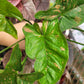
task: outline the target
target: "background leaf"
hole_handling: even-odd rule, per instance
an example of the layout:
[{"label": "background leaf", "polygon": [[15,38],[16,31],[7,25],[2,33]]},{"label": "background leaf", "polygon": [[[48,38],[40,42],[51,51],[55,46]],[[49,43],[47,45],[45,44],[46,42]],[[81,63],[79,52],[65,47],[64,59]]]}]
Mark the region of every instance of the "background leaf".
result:
[{"label": "background leaf", "polygon": [[17,84],[16,78],[16,74],[14,73],[10,73],[10,70],[9,72],[5,72],[4,70],[4,72],[0,74],[0,84]]},{"label": "background leaf", "polygon": [[[37,32],[38,33],[34,32],[35,30],[35,26],[33,26],[33,24],[31,29],[29,25],[27,28],[28,28],[32,31],[30,32],[26,32],[23,28],[24,35],[25,33],[26,47],[26,54],[32,59],[36,59],[34,66],[36,72],[43,72],[44,74],[44,76],[40,81],[41,84],[55,84],[60,78],[64,71],[68,58],[68,48],[66,40],[61,32],[59,28],[58,22],[57,20],[53,21],[52,21],[48,23],[49,24],[45,26],[44,23],[42,27],[45,27],[41,29],[43,29],[43,31],[41,31],[41,34]],[[45,32],[44,30],[45,28]]]},{"label": "background leaf", "polygon": [[9,0],[0,0],[0,31],[3,31],[11,35],[15,38],[17,38],[17,32],[12,23],[12,22],[5,18],[6,17],[13,17],[19,20],[20,21],[24,20],[23,19],[23,17],[19,10],[9,2],[7,1]]},{"label": "background leaf", "polygon": [[84,21],[84,0],[56,0],[56,5],[55,6],[51,8],[46,11],[38,11],[40,12],[36,13],[35,18],[39,19],[52,20],[58,18],[59,18],[59,22],[61,31],[63,31],[67,29],[69,29],[73,27],[75,27],[83,23]]},{"label": "background leaf", "polygon": [[19,48],[19,47],[18,43],[14,48],[11,55],[10,59],[6,66],[4,71],[1,73],[0,74],[0,84],[23,84],[21,83],[28,84],[33,84],[33,82],[43,77],[44,76],[43,73],[37,72],[36,72],[29,74],[17,74],[17,71],[21,71],[22,69],[21,60],[21,56],[22,56],[21,52]]},{"label": "background leaf", "polygon": [[21,71],[22,69],[21,60],[22,54],[19,48],[19,47],[18,43],[13,49],[10,59],[6,66],[6,69],[10,68],[15,70],[16,71]]},{"label": "background leaf", "polygon": [[75,8],[70,11],[65,13],[64,16],[61,17],[60,21],[60,25],[61,31],[63,31],[67,29],[68,29],[79,26],[81,24],[84,22],[84,5],[82,5],[80,6]]},{"label": "background leaf", "polygon": [[33,72],[35,73],[27,74],[18,74],[17,80],[18,78],[17,83],[17,84],[21,84],[23,81],[23,84],[33,84],[33,82],[43,77],[43,74],[39,72]]},{"label": "background leaf", "polygon": [[17,36],[17,32],[12,23],[10,20],[6,19],[4,15],[0,14],[0,31],[3,31],[11,35],[15,38],[19,38]]},{"label": "background leaf", "polygon": [[16,18],[20,21],[22,21],[23,17],[19,10],[15,7],[9,2],[7,1],[9,0],[0,0],[0,14],[1,14],[7,17],[12,17]]},{"label": "background leaf", "polygon": [[17,76],[16,71],[21,71],[22,67],[21,62],[21,55],[22,57],[21,52],[19,48],[19,45],[17,44],[14,48],[11,55],[10,59],[5,68],[5,70],[1,73],[0,74],[0,84],[17,84]]}]

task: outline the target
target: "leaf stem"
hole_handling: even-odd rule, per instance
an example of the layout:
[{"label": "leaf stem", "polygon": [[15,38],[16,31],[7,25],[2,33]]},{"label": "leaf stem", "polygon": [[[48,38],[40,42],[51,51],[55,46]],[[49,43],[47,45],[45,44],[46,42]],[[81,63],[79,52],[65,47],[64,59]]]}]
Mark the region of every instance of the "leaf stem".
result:
[{"label": "leaf stem", "polygon": [[23,19],[25,21],[32,25],[32,24],[29,20]]},{"label": "leaf stem", "polygon": [[24,59],[21,63],[23,65],[24,65],[27,59],[27,57],[26,55]]},{"label": "leaf stem", "polygon": [[68,39],[67,40],[74,43],[79,44],[84,46],[84,44],[78,42]]},{"label": "leaf stem", "polygon": [[83,32],[84,32],[84,30],[77,28],[73,28],[71,29],[77,30]]},{"label": "leaf stem", "polygon": [[23,40],[25,40],[25,38],[24,38],[20,40],[8,47],[0,51],[0,54],[9,49],[10,48]]}]

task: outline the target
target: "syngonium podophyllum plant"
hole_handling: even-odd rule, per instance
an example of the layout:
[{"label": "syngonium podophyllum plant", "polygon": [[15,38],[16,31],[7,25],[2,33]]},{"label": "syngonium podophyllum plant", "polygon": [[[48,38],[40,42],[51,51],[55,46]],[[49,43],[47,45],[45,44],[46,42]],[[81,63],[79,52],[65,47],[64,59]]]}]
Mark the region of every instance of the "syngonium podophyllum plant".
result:
[{"label": "syngonium podophyllum plant", "polygon": [[[16,45],[15,46],[12,52],[10,59],[2,73],[0,71],[0,84],[23,84],[33,84],[35,80],[38,80],[38,83],[43,84],[55,84],[61,77],[64,71],[67,61],[68,61],[69,53],[68,47],[66,39],[62,33],[64,31],[71,28],[76,27],[82,23],[84,22],[84,0],[56,0],[54,5],[50,7],[47,11],[40,11],[35,14],[35,18],[38,19],[43,19],[42,25],[41,29],[37,23],[31,24],[28,20],[28,22],[23,28],[23,32],[25,36],[25,50],[28,57],[32,59],[35,59],[34,68],[35,72],[30,74],[23,74],[22,71],[26,57],[25,57],[23,61],[21,63],[21,56],[22,56],[18,43],[24,39],[21,40],[13,44],[12,46]],[[13,17],[19,20],[20,21],[24,20],[22,14],[18,11],[19,10],[6,0],[0,0],[0,31],[3,31],[11,35],[15,38],[17,39],[17,32],[12,23],[7,17]],[[25,29],[28,29],[32,31],[30,32],[26,32]],[[11,46],[4,50],[0,51],[0,53],[10,48]]]}]

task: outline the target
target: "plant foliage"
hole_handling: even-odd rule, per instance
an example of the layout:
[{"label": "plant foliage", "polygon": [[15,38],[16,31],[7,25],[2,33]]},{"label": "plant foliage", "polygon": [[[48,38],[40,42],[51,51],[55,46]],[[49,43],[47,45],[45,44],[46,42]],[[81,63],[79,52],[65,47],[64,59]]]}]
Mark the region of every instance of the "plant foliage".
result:
[{"label": "plant foliage", "polygon": [[21,13],[20,14],[19,10],[6,0],[0,0],[0,31],[3,31],[11,35],[16,38],[17,38],[17,32],[12,23],[10,23],[12,22],[5,18],[8,17],[13,17],[19,20],[20,21],[22,21],[23,17]]},{"label": "plant foliage", "polygon": [[[19,10],[6,0],[0,0],[0,31],[3,31],[11,35],[15,38],[17,38],[17,32],[12,23],[8,18],[8,17],[12,17],[17,19],[20,21],[24,20],[30,23],[30,24],[27,23],[23,28],[23,32],[25,36],[25,50],[28,57],[35,60],[34,67],[35,72],[33,73],[28,74],[24,74],[21,72],[23,68],[23,66],[21,63],[22,53],[21,52],[19,48],[19,46],[16,42],[14,45],[16,44],[16,45],[13,50],[9,61],[6,66],[6,67],[3,72],[2,70],[0,73],[0,84],[23,84],[33,84],[37,79],[40,84],[55,84],[61,77],[63,73],[66,66],[66,64],[68,60],[69,51],[66,39],[62,33],[64,31],[67,29],[69,29],[77,26],[84,22],[84,0],[56,0],[55,3],[51,3],[50,5],[51,7],[46,11],[40,11],[35,14],[35,18],[38,19],[43,19],[42,26],[43,27],[38,27],[40,26],[36,23],[32,24],[27,20],[25,20]],[[27,28],[30,31],[26,31]],[[24,61],[22,62],[23,64],[24,62]],[[19,40],[18,42],[20,42]],[[19,75],[18,73],[19,71]]]},{"label": "plant foliage", "polygon": [[[26,53],[28,56],[29,57],[32,59],[36,59],[34,66],[36,72],[42,72],[44,73],[44,77],[40,80],[40,84],[55,84],[60,78],[64,71],[68,58],[68,46],[65,38],[61,32],[59,28],[58,21],[59,20],[53,20],[55,21],[47,22],[43,22],[43,24],[41,32],[39,30],[39,26],[35,26],[36,23],[33,25],[26,24],[24,28],[23,31],[25,35],[26,45]],[[27,28],[31,31],[30,32],[26,32],[24,29]]]},{"label": "plant foliage", "polygon": [[5,70],[1,73],[0,74],[0,84],[20,84],[25,81],[28,83],[29,81],[29,84],[31,84],[36,80],[40,79],[43,75],[43,74],[39,72],[35,72],[31,74],[18,74],[17,71],[21,71],[22,69],[21,60],[21,56],[22,56],[21,52],[19,48],[19,47],[18,43],[14,48],[11,55],[10,59],[6,66]]},{"label": "plant foliage", "polygon": [[35,18],[39,19],[52,20],[58,18],[59,18],[59,22],[61,31],[63,31],[67,29],[69,29],[73,27],[75,27],[79,25],[84,22],[84,0],[56,0],[56,5],[53,7],[52,7],[46,11],[40,11],[36,13]]},{"label": "plant foliage", "polygon": [[10,20],[6,19],[4,15],[0,14],[0,31],[4,31],[4,32],[8,33],[14,37],[17,38],[17,32],[12,23]]},{"label": "plant foliage", "polygon": [[22,21],[23,17],[19,10],[10,3],[9,4],[8,0],[0,0],[0,14],[4,15],[6,17],[14,17],[18,19],[20,21]]}]

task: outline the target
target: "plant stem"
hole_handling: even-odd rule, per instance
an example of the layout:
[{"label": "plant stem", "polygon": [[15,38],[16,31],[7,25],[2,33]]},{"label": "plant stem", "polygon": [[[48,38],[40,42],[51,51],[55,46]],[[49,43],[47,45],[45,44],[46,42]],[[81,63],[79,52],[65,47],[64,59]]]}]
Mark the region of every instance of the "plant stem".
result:
[{"label": "plant stem", "polygon": [[21,72],[19,73],[23,73],[26,61],[27,61],[27,57],[26,55],[24,59],[21,63],[23,67]]},{"label": "plant stem", "polygon": [[0,53],[2,53],[10,48],[23,40],[25,40],[25,38],[24,38],[20,40],[8,47],[0,51]]},{"label": "plant stem", "polygon": [[32,25],[32,24],[29,20],[23,19],[24,20],[30,24]]},{"label": "plant stem", "polygon": [[27,57],[26,55],[24,59],[21,63],[23,65],[24,65],[27,59]]},{"label": "plant stem", "polygon": [[84,46],[84,44],[78,42],[68,39],[67,40],[74,43],[79,44]]},{"label": "plant stem", "polygon": [[71,29],[77,30],[83,32],[84,32],[84,30],[77,28],[73,28]]}]

